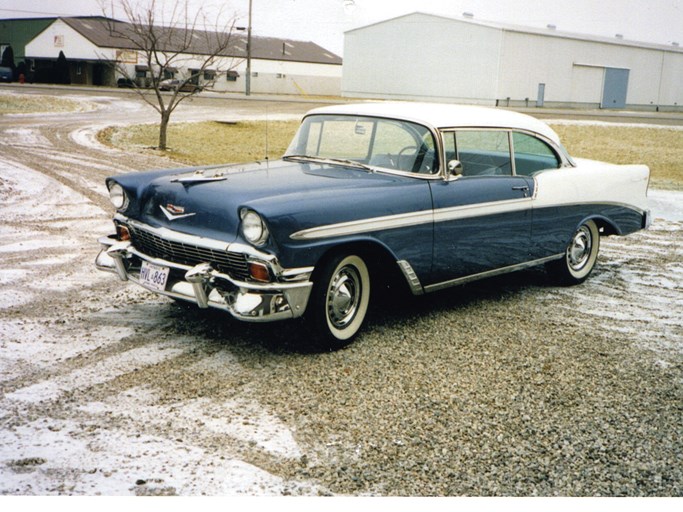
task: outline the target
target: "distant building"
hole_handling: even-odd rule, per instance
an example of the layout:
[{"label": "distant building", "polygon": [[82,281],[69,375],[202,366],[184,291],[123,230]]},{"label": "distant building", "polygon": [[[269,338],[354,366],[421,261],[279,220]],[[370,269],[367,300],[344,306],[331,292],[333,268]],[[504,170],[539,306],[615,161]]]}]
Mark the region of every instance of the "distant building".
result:
[{"label": "distant building", "polygon": [[26,44],[34,37],[53,22],[56,18],[32,18],[28,19],[0,19],[0,54],[1,56],[7,46],[12,46],[16,63],[17,64],[25,59],[24,49]]},{"label": "distant building", "polygon": [[552,24],[546,29],[523,28],[477,21],[469,15],[464,19],[417,13],[413,13],[346,32],[341,95],[348,97],[385,98],[524,106],[568,106],[579,107],[683,110],[683,49],[676,44],[670,46],[632,42],[618,35],[613,38],[584,36],[560,32]]},{"label": "distant building", "polygon": [[[122,76],[113,64],[118,61],[126,67],[126,74],[142,86],[149,82],[152,72],[129,40],[119,35],[131,27],[127,23],[103,17],[50,18],[26,43],[21,52],[24,58],[30,62],[36,81],[50,81],[45,79],[55,67],[60,52],[64,53],[68,63],[71,83],[77,84],[114,86]],[[252,36],[251,63],[252,74],[250,88],[252,93],[308,95],[340,95],[342,59],[314,43],[276,38]],[[233,36],[234,41],[221,59],[220,65],[198,77],[198,85],[205,81],[216,79],[212,89],[217,91],[244,92],[247,54],[246,35],[237,31]],[[200,47],[195,47],[180,59],[178,65],[163,70],[167,78],[185,78],[191,74],[202,51]],[[16,26],[26,20],[0,20],[0,24]]]}]

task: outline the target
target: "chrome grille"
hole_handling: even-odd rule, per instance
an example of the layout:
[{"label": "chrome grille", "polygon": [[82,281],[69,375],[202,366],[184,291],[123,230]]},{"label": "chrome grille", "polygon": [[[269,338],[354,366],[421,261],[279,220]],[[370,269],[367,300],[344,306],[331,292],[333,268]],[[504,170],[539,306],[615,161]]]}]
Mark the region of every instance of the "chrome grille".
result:
[{"label": "chrome grille", "polygon": [[218,250],[180,242],[167,240],[147,230],[129,225],[132,244],[139,251],[149,256],[180,264],[193,266],[202,263],[211,263],[216,270],[227,274],[236,279],[245,280],[249,277],[246,254]]}]

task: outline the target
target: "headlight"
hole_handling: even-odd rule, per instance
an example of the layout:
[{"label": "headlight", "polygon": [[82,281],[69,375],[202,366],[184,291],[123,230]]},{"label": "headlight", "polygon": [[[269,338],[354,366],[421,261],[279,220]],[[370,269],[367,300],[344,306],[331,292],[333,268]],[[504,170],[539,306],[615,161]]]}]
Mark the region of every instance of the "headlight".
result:
[{"label": "headlight", "polygon": [[242,221],[242,232],[245,239],[254,245],[259,246],[265,243],[269,234],[266,226],[259,214],[246,208],[241,210],[240,214]]},{"label": "headlight", "polygon": [[114,207],[118,210],[122,210],[126,208],[128,204],[128,197],[123,189],[120,185],[116,183],[112,183],[109,188],[110,199]]}]

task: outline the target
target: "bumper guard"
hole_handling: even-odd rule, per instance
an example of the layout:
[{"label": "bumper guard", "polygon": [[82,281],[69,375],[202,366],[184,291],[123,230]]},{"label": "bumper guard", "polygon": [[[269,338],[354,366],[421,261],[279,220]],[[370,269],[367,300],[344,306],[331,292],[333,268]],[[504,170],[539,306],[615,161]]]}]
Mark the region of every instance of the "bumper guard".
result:
[{"label": "bumper guard", "polygon": [[[100,270],[117,274],[122,281],[131,281],[152,291],[169,297],[194,303],[201,308],[213,308],[226,311],[239,320],[254,322],[266,322],[300,317],[305,311],[311,291],[312,283],[309,279],[313,268],[289,269],[285,272],[287,281],[268,283],[247,282],[236,280],[230,276],[216,270],[207,262],[191,266],[150,257],[141,253],[128,241],[119,241],[112,235],[98,239],[102,249],[96,259],[96,267]],[[170,268],[170,274],[164,290],[153,289],[143,284],[139,278],[140,265],[143,260],[155,265]]]}]

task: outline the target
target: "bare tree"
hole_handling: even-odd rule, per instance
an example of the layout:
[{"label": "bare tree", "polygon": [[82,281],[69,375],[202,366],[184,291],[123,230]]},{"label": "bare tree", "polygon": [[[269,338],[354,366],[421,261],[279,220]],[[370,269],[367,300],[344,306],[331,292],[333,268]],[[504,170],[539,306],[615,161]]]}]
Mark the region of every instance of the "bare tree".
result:
[{"label": "bare tree", "polygon": [[[235,15],[221,25],[222,13],[213,17],[212,23],[203,8],[192,8],[187,0],[176,0],[171,6],[170,17],[160,13],[159,7],[165,7],[165,1],[148,0],[142,4],[129,0],[118,0],[118,6],[126,18],[125,22],[109,19],[105,21],[109,35],[127,58],[117,58],[115,68],[139,94],[141,98],[154,108],[160,115],[158,150],[167,150],[167,129],[171,115],[182,101],[206,87],[211,87],[218,77],[232,69],[237,63],[233,56],[237,50],[233,48],[231,38],[235,28]],[[170,92],[166,95],[162,89],[166,86],[162,82],[170,77],[177,78],[170,87]],[[143,71],[146,75],[142,81],[136,78],[136,70]],[[129,59],[132,53],[137,66],[131,67]],[[106,5],[103,9],[106,19],[107,13]]]}]

